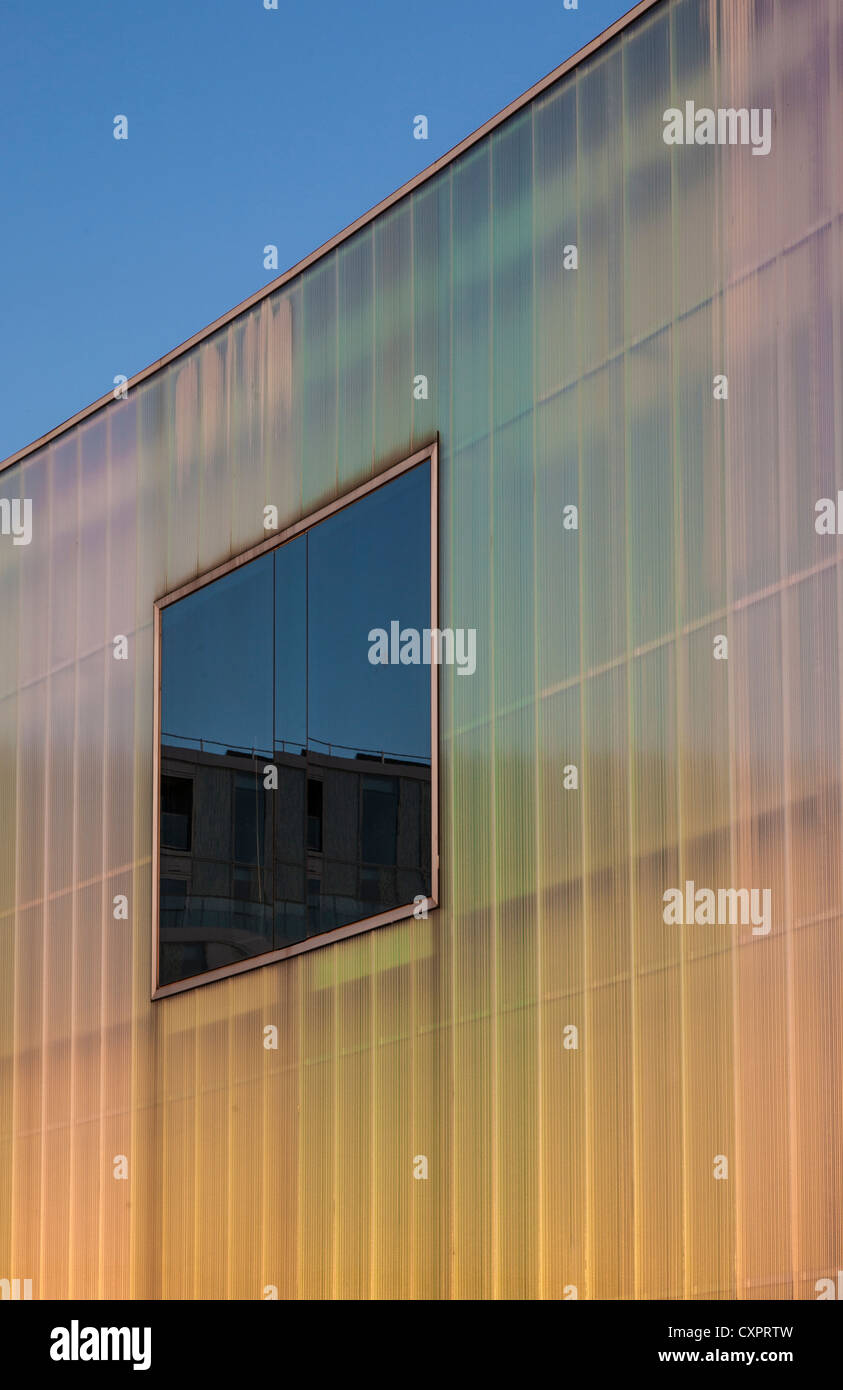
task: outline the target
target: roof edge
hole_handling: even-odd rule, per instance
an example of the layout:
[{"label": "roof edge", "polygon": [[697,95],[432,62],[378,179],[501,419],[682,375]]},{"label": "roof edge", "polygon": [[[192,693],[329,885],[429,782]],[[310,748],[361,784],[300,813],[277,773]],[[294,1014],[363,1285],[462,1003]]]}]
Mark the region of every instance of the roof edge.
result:
[{"label": "roof edge", "polygon": [[[641,0],[628,12],[452,148],[293,266],[182,343],[128,379],[123,389],[127,391],[138,385],[285,285],[459,157],[622,31],[662,0]],[[40,449],[114,400],[113,392],[108,392],[41,436],[0,462],[0,473]]]}]

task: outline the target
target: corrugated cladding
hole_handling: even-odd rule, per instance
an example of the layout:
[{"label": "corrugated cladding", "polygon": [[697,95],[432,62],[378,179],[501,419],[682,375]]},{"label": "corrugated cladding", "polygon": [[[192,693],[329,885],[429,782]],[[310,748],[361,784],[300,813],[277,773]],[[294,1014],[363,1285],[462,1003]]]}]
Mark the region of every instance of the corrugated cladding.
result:
[{"label": "corrugated cladding", "polygon": [[[582,1297],[810,1297],[843,1260],[841,720],[841,542],[815,531],[815,501],[842,488],[841,250],[843,15],[834,0],[664,0],[428,180],[288,282],[116,400],[0,474],[0,497],[33,499],[32,544],[0,548],[0,1276],[33,1279],[35,1297],[260,1298],[271,1284],[282,1297]],[[402,922],[165,1000],[150,1001],[153,706],[153,600],[261,540],[267,502],[287,525],[424,446],[439,432],[442,625],[477,629],[477,673],[441,672],[441,907],[424,922]],[[665,145],[663,110],[685,104],[772,108],[772,148]],[[773,929],[664,923],[663,892],[690,880],[707,887],[770,887]],[[129,637],[129,661],[112,659],[114,635]],[[115,894],[129,898],[129,922],[112,919]],[[278,1050],[263,1048],[266,1024],[278,1025]],[[428,1157],[428,1180],[413,1178],[415,1156]],[[716,375],[728,376],[728,400],[714,399]],[[428,399],[413,398],[416,375],[428,377]],[[114,1179],[115,1155],[127,1157],[128,1180]]]}]

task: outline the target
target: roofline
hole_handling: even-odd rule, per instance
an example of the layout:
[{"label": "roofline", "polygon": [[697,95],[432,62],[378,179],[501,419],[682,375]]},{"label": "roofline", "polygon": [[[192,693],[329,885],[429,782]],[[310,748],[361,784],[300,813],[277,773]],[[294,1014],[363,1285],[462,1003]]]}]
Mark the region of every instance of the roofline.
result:
[{"label": "roofline", "polygon": [[[631,10],[438,159],[282,274],[181,344],[128,379],[123,389],[128,391],[169,364],[292,280],[459,157],[622,31],[661,0],[640,0]],[[0,473],[40,449],[114,400],[113,392],[109,392],[1,462]]]}]

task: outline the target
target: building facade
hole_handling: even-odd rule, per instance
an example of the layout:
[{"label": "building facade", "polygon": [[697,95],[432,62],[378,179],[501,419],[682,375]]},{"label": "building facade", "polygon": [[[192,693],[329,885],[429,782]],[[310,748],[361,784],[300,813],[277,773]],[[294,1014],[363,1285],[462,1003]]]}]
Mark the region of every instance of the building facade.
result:
[{"label": "building facade", "polygon": [[[658,0],[646,3],[411,185],[196,339],[4,465],[0,480],[0,932],[0,1276],[31,1282],[34,1298],[808,1298],[843,1265],[841,690],[843,435],[841,276],[843,15],[834,0]],[[266,541],[265,507],[287,529],[434,445],[438,451],[438,598],[441,626],[477,632],[476,669],[438,668],[438,906],[394,921],[156,999],[150,981],[157,933],[185,931],[178,900],[158,903],[153,861],[186,855],[184,795],[166,789],[167,844],[158,846],[155,608],[162,599]],[[169,749],[170,777],[255,778],[237,754]],[[412,788],[423,819],[425,773],[404,763],[386,774]],[[19,500],[31,501],[31,539],[9,532]],[[325,776],[364,776],[324,751]]]}]

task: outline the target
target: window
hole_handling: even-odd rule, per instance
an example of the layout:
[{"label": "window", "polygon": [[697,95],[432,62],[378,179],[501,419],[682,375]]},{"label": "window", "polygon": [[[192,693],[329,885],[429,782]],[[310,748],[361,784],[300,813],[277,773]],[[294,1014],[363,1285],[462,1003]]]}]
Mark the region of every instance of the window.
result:
[{"label": "window", "polygon": [[398,808],[398,779],[391,777],[365,777],[362,783],[362,861],[392,866],[396,863]]},{"label": "window", "polygon": [[191,847],[192,815],[192,799],[193,783],[191,778],[163,775],[161,781],[161,845],[171,849],[189,851]]},{"label": "window", "polygon": [[[389,471],[384,478],[156,605],[161,706],[158,713],[160,786],[157,849],[158,908],[155,992],[168,991],[320,944],[330,933],[362,930],[412,913],[416,899],[436,900],[435,673],[423,632],[436,626],[434,553],[435,455],[427,453]],[[408,628],[421,639],[401,647]],[[384,644],[369,636],[375,629],[389,637]]]},{"label": "window", "polygon": [[307,795],[308,799],[307,810],[307,848],[315,851],[322,852],[322,781],[310,777],[307,782]]}]

